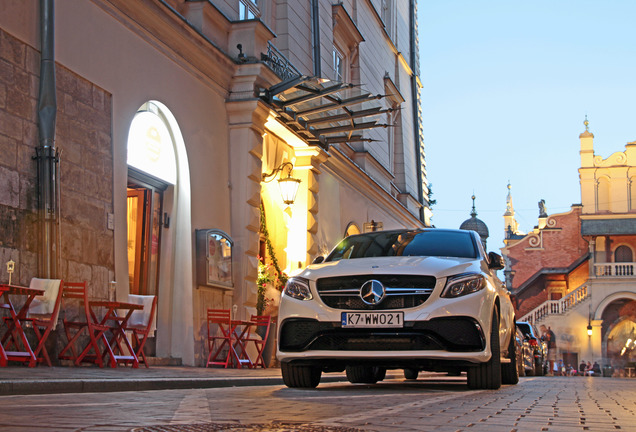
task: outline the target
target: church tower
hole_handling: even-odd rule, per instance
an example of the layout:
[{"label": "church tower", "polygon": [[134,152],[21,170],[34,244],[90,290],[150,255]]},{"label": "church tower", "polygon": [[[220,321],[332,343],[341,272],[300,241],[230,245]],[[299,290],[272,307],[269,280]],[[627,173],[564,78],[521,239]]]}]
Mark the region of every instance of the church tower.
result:
[{"label": "church tower", "polygon": [[460,229],[467,230],[472,230],[478,233],[480,237],[485,250],[487,250],[487,240],[489,236],[489,231],[487,225],[481,220],[477,218],[477,212],[475,206],[475,200],[476,198],[473,194],[472,199],[472,210],[470,214],[471,217],[463,222],[460,226]]},{"label": "church tower", "polygon": [[515,218],[515,213],[512,200],[511,191],[511,186],[510,181],[507,186],[508,190],[506,201],[506,210],[504,214],[504,229],[505,233],[504,238],[504,242],[507,246],[511,240],[515,240],[521,238],[521,233],[518,228],[518,223]]}]

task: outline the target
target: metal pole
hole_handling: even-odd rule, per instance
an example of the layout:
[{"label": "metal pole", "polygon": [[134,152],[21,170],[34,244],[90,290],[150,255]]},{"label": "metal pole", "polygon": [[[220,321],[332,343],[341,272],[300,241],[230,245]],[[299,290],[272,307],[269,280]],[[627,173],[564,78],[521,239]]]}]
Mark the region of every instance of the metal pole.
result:
[{"label": "metal pole", "polygon": [[311,4],[312,10],[311,14],[312,24],[313,48],[314,72],[315,77],[321,77],[321,61],[320,38],[320,26],[319,7],[318,0],[311,0]]},{"label": "metal pole", "polygon": [[40,73],[38,107],[39,145],[36,149],[36,157],[38,165],[38,188],[40,224],[40,244],[41,254],[39,262],[39,273],[42,278],[55,278],[57,274],[57,249],[56,245],[57,195],[56,185],[58,156],[54,141],[57,107],[55,87],[54,36],[54,0],[40,0],[41,64]]}]

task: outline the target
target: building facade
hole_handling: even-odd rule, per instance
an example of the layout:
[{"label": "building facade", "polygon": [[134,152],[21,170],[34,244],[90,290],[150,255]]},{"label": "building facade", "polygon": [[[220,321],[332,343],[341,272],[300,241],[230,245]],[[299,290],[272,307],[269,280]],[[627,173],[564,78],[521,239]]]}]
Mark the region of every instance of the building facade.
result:
[{"label": "building facade", "polygon": [[632,181],[636,180],[636,142],[627,143],[625,151],[617,152],[607,158],[594,154],[593,137],[585,120],[586,129],[580,136],[581,166],[579,170],[581,190],[581,204],[576,204],[566,213],[547,215],[544,202],[539,203],[540,213],[537,226],[530,233],[522,235],[518,232],[510,193],[505,217],[506,245],[502,250],[506,263],[506,281],[516,299],[518,320],[549,326],[557,335],[558,357],[566,364],[577,365],[583,360],[613,366],[618,374],[634,362],[634,342],[636,338],[636,293],[633,255],[636,247],[636,207],[633,203]]},{"label": "building facade", "polygon": [[[208,308],[228,308],[241,319],[257,312],[259,267],[271,264],[287,275],[303,267],[346,235],[371,229],[428,226],[430,216],[418,93],[420,89],[415,1],[379,0],[293,0],[133,0],[0,1],[0,178],[0,260],[17,263],[13,281],[27,285],[33,276],[87,281],[92,297],[107,297],[109,287],[115,287],[118,300],[134,294],[158,295],[157,331],[151,349],[155,357],[177,359],[187,365],[202,365],[207,355],[205,313]],[[296,198],[283,198],[279,186],[297,186]],[[47,96],[41,81],[52,81],[55,90]],[[44,188],[42,177],[53,179]]]}]

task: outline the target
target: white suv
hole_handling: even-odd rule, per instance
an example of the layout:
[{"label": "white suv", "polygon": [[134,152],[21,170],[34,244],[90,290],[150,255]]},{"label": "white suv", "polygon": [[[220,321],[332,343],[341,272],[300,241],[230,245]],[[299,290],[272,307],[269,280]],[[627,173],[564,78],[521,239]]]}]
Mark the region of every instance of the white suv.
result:
[{"label": "white suv", "polygon": [[345,372],[351,383],[375,383],[383,379],[387,369],[403,369],[406,379],[416,379],[420,370],[443,371],[457,375],[466,370],[469,388],[497,389],[503,384],[517,384],[515,323],[514,310],[507,291],[496,275],[496,270],[503,268],[502,258],[494,253],[486,254],[478,236],[474,231],[438,229],[405,229],[367,233],[348,237],[338,244],[324,260],[320,257],[298,275],[289,279],[282,294],[279,313],[277,358],[281,361],[282,378],[288,387],[316,387],[319,383],[322,372]]}]

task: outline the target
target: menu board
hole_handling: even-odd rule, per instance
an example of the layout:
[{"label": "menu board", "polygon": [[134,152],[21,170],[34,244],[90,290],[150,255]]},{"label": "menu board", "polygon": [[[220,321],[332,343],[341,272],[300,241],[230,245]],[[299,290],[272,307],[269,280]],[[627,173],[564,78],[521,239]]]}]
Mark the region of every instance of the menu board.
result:
[{"label": "menu board", "polygon": [[232,287],[232,240],[223,231],[212,229],[207,230],[197,230],[197,277],[199,285],[219,285]]}]

